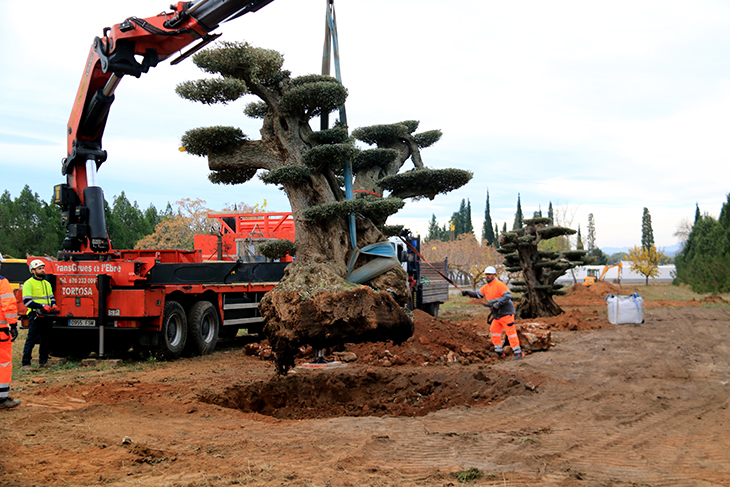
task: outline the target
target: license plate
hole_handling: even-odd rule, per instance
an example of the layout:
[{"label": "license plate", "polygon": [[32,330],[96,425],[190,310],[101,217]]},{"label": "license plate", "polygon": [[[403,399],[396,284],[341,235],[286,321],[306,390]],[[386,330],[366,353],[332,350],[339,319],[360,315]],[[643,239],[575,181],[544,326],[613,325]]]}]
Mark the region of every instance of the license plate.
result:
[{"label": "license plate", "polygon": [[95,320],[91,319],[70,319],[68,323],[70,327],[91,327],[95,326]]}]

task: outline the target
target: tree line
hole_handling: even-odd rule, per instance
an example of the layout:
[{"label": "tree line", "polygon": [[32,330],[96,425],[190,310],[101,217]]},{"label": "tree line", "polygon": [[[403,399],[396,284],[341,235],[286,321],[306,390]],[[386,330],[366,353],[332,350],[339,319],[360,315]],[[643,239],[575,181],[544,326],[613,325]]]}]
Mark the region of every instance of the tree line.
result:
[{"label": "tree line", "polygon": [[[423,241],[439,241],[444,242],[457,240],[463,235],[472,235],[475,239],[477,236],[474,230],[471,217],[472,213],[471,204],[468,199],[462,199],[459,209],[453,213],[448,223],[440,225],[434,213],[429,223],[427,234]],[[589,255],[596,264],[606,265],[610,258],[596,246],[596,229],[594,216],[591,212],[588,216],[588,231],[585,245],[579,224],[575,244],[571,243],[568,237],[564,236],[545,242],[542,250],[559,251],[568,250],[572,247],[578,250],[587,250]],[[499,249],[499,236],[523,228],[525,217],[522,209],[520,193],[518,193],[516,209],[514,219],[510,230],[505,220],[500,230],[499,224],[492,220],[491,215],[489,190],[486,195],[484,218],[480,241]],[[546,217],[551,220],[551,224],[568,227],[573,225],[572,216],[568,208],[557,209],[549,202],[547,211],[544,215],[541,207],[534,211],[530,218],[539,218]],[[622,254],[614,257],[620,260],[624,257]]]},{"label": "tree line", "polygon": [[725,293],[730,292],[730,193],[722,207],[719,218],[716,219],[708,214],[702,214],[697,204],[693,224],[685,232],[679,231],[675,235],[686,238],[681,250],[675,259],[676,269],[676,282],[688,284],[693,291],[700,293]]},{"label": "tree line", "polygon": [[[106,221],[113,248],[120,249],[145,248],[163,248],[193,250],[193,236],[197,233],[207,233],[211,228],[207,216],[210,210],[206,208],[204,200],[181,199],[173,206],[169,202],[161,212],[152,203],[143,211],[136,201],[131,202],[122,191],[110,204],[105,200]],[[62,246],[65,235],[60,207],[51,202],[47,203],[26,184],[16,199],[6,190],[0,197],[0,251],[5,258],[24,258],[28,255],[42,255],[55,256]],[[240,204],[233,207],[244,212],[262,211],[259,205],[253,206]]]},{"label": "tree line", "polygon": [[[459,277],[474,284],[481,279],[480,267],[483,261],[488,261],[499,269],[503,262],[495,251],[500,247],[499,236],[508,233],[506,221],[501,228],[491,220],[489,192],[487,191],[483,226],[480,241],[476,237],[471,220],[471,202],[463,199],[458,210],[454,212],[448,224],[440,225],[433,214],[428,229],[428,233],[424,241],[430,243],[425,248],[435,256],[450,256],[451,270]],[[609,265],[628,260],[632,270],[644,276],[648,285],[649,278],[659,276],[659,266],[671,262],[662,249],[655,246],[650,212],[648,208],[643,208],[641,224],[642,237],[641,244],[631,247],[627,253],[621,252],[607,256],[596,244],[596,227],[594,215],[590,212],[585,238],[579,225],[573,242],[566,235],[540,242],[539,251],[562,252],[572,250],[587,250],[586,262],[593,265]],[[569,208],[555,208],[549,201],[547,214],[543,215],[541,208],[533,212],[532,218],[547,217],[552,225],[569,227],[572,223],[572,215]],[[708,216],[702,217],[697,210],[696,221],[701,221],[697,232],[721,232],[722,222],[730,222],[730,209],[724,209],[719,223]],[[522,207],[519,193],[511,232],[523,228],[525,218]],[[691,259],[698,259],[690,252],[706,240],[695,235],[687,248]],[[463,264],[466,255],[474,256],[474,265]],[[718,272],[724,267],[702,262]],[[686,230],[687,239],[690,235],[690,230]],[[705,248],[700,253],[706,255]],[[688,276],[691,271],[684,271]],[[480,251],[479,246],[486,247]],[[723,241],[717,238],[712,241]],[[730,242],[729,234],[726,242]]]}]

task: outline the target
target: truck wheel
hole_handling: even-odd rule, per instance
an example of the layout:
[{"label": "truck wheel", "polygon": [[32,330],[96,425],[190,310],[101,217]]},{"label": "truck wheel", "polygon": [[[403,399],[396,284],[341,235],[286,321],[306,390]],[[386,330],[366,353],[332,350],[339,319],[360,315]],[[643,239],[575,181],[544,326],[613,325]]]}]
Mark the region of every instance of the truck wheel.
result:
[{"label": "truck wheel", "polygon": [[179,357],[183,350],[187,339],[187,321],[184,309],[178,302],[173,301],[166,302],[160,336],[159,350],[165,358],[173,359]]},{"label": "truck wheel", "polygon": [[195,355],[203,355],[211,353],[214,349],[218,340],[219,330],[219,321],[217,311],[214,305],[207,301],[199,301],[194,304],[190,310],[188,321],[188,347],[190,352]]},{"label": "truck wheel", "polygon": [[50,335],[49,354],[55,357],[71,357],[83,359],[88,357],[91,352],[98,348],[98,338],[89,333],[85,333],[87,330],[66,330],[62,331],[53,329]]}]

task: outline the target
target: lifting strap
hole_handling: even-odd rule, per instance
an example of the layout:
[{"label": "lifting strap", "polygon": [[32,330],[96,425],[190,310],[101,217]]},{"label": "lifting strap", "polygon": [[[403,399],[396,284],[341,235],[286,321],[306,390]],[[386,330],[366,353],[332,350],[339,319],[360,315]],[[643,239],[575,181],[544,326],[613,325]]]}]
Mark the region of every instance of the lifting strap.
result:
[{"label": "lifting strap", "polygon": [[[355,214],[349,214],[348,221],[351,245],[354,251],[348,266],[348,273],[345,279],[355,283],[361,283],[371,279],[401,264],[397,259],[394,247],[388,242],[377,242],[361,249],[357,247]],[[327,6],[322,68],[322,75],[330,75],[330,54],[334,53],[335,76],[339,83],[342,84],[340,65],[339,47],[334,0],[325,0]],[[347,200],[354,200],[352,162],[348,161],[344,167],[345,195]],[[360,253],[378,257],[356,270],[353,269]],[[340,122],[347,126],[347,117],[344,103],[339,109]],[[328,114],[321,114],[321,131],[329,128]]]}]

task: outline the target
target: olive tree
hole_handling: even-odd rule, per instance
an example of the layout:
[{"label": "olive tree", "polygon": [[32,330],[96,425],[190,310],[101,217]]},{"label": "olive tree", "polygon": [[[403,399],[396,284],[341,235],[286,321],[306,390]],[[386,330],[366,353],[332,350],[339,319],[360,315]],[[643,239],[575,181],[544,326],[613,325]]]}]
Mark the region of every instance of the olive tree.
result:
[{"label": "olive tree", "polygon": [[[246,95],[254,95],[259,99],[247,105],[245,115],[262,120],[260,140],[252,140],[238,128],[217,126],[189,130],[182,138],[183,147],[191,154],[207,157],[211,181],[222,184],[243,184],[259,173],[260,179],[285,191],[291,205],[296,235],[296,260],[287,267],[284,279],[261,302],[259,308],[266,321],[264,331],[277,355],[277,370],[282,373],[292,366],[295,353],[305,342],[319,349],[345,342],[393,340],[402,342],[413,333],[413,321],[405,307],[410,297],[405,274],[400,266],[392,264],[379,275],[368,273],[366,281],[354,282],[346,279],[351,258],[356,256],[354,268],[374,258],[358,252],[365,246],[386,240],[382,232],[387,219],[404,206],[404,199],[432,198],[465,185],[472,176],[471,172],[455,169],[431,170],[423,164],[421,150],[437,142],[442,134],[437,130],[418,132],[418,121],[410,121],[365,127],[351,131],[341,123],[320,131],[311,129],[310,119],[333,112],[345,103],[348,92],[335,78],[319,75],[292,77],[290,72],[282,69],[284,57],[276,51],[253,47],[246,43],[226,43],[194,55],[195,65],[216,77],[181,83],[175,91],[184,98],[208,104],[230,102]],[[346,198],[344,179],[346,165],[352,167],[354,198]],[[351,245],[349,226],[351,215],[355,218],[356,248]],[[356,147],[355,139],[367,145],[367,150]]]},{"label": "olive tree", "polygon": [[538,246],[541,242],[562,236],[573,235],[576,231],[567,227],[553,226],[550,218],[539,217],[523,220],[524,227],[500,235],[500,247],[498,251],[504,255],[507,272],[522,271],[522,281],[513,281],[513,291],[523,293],[516,307],[516,318],[532,318],[557,316],[564,311],[554,302],[553,295],[565,294],[561,284],[555,284],[556,280],[568,270],[575,267],[589,264],[592,261],[585,250],[568,250],[562,251],[540,250]]}]

